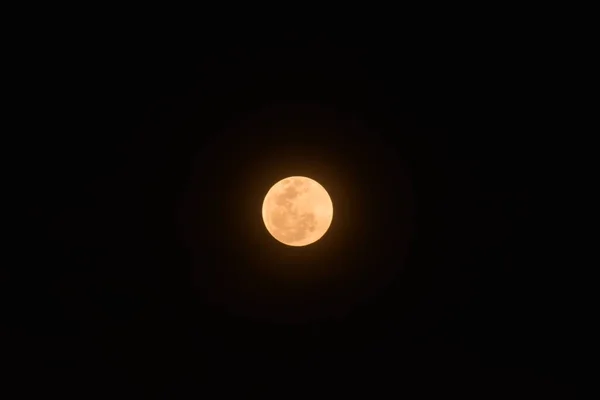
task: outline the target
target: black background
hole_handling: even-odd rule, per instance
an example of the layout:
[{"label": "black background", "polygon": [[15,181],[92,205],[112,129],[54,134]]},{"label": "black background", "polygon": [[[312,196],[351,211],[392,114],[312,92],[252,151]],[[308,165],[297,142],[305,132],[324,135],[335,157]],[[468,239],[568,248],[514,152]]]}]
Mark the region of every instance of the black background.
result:
[{"label": "black background", "polygon": [[[272,387],[283,388],[282,394],[328,387],[336,393],[353,393],[355,386],[392,393],[473,391],[485,398],[515,394],[568,393],[568,336],[563,334],[565,288],[547,258],[537,187],[544,167],[537,140],[544,112],[539,100],[548,92],[533,45],[505,46],[490,39],[464,47],[453,45],[422,46],[404,41],[341,47],[323,39],[305,43],[294,41],[263,47],[248,43],[210,48],[138,37],[109,40],[101,36],[48,41],[36,49],[37,61],[26,70],[37,82],[29,97],[37,103],[35,121],[46,129],[29,136],[27,160],[20,171],[28,179],[26,202],[33,227],[26,232],[29,245],[24,265],[14,276],[20,284],[7,291],[12,316],[5,331],[27,343],[17,347],[18,361],[28,371],[38,371],[60,389],[82,386],[83,393],[200,395],[219,390],[253,393]],[[325,185],[335,204],[334,223],[323,239],[305,248],[287,248],[271,238],[263,227],[259,208],[270,185],[289,175],[307,175]]]}]

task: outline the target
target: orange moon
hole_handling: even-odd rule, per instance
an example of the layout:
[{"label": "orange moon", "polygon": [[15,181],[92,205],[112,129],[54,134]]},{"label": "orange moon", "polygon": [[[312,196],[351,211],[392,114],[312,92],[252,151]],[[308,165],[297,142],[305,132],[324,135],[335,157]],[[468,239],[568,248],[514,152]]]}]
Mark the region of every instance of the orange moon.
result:
[{"label": "orange moon", "polygon": [[284,179],[274,184],[265,196],[262,208],[262,217],[267,230],[277,241],[290,246],[305,246],[316,242],[326,233],[330,226],[333,218],[333,205],[330,197],[324,187],[314,180],[306,177],[298,176],[293,176]]}]

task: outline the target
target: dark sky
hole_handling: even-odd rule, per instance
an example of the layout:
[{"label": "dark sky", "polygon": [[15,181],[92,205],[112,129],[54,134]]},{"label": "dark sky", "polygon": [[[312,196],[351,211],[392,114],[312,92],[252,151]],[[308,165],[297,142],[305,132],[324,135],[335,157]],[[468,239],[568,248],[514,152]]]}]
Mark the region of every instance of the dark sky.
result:
[{"label": "dark sky", "polygon": [[[530,394],[568,393],[565,348],[556,273],[539,257],[544,251],[536,189],[542,167],[536,144],[537,97],[542,96],[534,54],[526,44],[508,49],[494,42],[422,47],[397,41],[344,48],[323,40],[259,47],[250,43],[210,47],[136,37],[114,40],[98,37],[46,43],[39,48],[39,63],[28,67],[39,83],[31,93],[40,109],[35,119],[46,129],[30,136],[28,161],[22,168],[32,194],[25,201],[36,229],[29,231],[27,266],[14,276],[22,284],[7,292],[13,305],[6,332],[27,341],[18,358],[28,370],[45,371],[58,388],[80,385],[86,390],[204,395],[209,387],[253,393],[275,384],[289,392],[326,387],[341,395],[354,392],[354,386],[394,393],[471,391],[485,398],[505,398],[515,392]],[[334,221],[325,238],[306,248],[287,248],[271,238],[262,224],[260,206],[270,185],[289,175],[306,175],[326,186],[335,204]]]}]

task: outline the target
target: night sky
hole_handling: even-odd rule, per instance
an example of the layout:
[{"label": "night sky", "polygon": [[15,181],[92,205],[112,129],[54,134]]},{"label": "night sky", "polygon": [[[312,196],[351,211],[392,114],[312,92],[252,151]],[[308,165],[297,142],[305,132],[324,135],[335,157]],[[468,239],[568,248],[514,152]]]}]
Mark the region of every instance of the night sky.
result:
[{"label": "night sky", "polygon": [[[16,359],[25,369],[50,379],[53,388],[143,398],[145,394],[202,396],[217,391],[253,394],[272,389],[283,398],[303,390],[315,396],[353,394],[358,386],[375,399],[377,391],[395,395],[473,393],[489,399],[569,393],[564,361],[568,356],[562,341],[556,285],[560,280],[540,257],[543,247],[536,191],[540,166],[535,139],[534,55],[525,48],[499,49],[492,44],[463,48],[442,45],[423,48],[400,41],[341,47],[324,40],[259,47],[248,42],[227,46],[191,45],[138,36],[111,41],[101,36],[47,44],[40,49],[35,98],[41,111],[34,117],[45,129],[29,135],[28,162],[23,168],[31,193],[25,201],[32,222],[24,266],[15,276],[19,283],[6,292],[12,305],[5,331],[24,341]],[[326,187],[334,203],[334,221],[326,235],[312,246],[286,247],[268,235],[261,218],[262,199],[273,183],[291,174],[311,177]]]}]

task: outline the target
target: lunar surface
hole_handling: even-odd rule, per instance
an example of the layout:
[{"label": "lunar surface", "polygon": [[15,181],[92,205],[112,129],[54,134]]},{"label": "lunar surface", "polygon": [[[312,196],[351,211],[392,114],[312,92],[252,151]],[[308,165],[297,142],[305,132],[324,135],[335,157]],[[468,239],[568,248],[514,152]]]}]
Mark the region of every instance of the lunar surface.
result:
[{"label": "lunar surface", "polygon": [[293,176],[284,179],[276,183],[268,192],[263,202],[262,213],[263,220],[267,229],[272,236],[280,242],[290,246],[305,246],[315,242],[321,238],[330,227],[333,216],[333,204],[326,190],[317,182],[307,177]]}]

